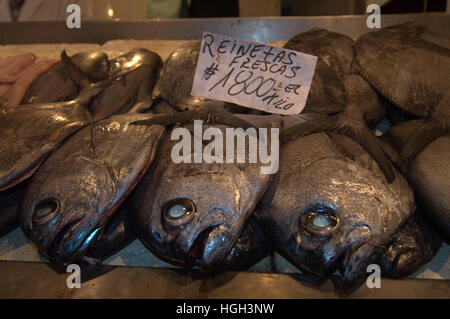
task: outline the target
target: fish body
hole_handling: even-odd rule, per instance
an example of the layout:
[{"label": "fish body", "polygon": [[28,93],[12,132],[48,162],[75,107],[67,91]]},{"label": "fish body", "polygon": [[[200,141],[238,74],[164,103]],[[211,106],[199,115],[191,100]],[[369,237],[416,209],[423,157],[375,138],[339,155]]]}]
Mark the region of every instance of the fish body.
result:
[{"label": "fish body", "polygon": [[142,112],[151,107],[153,101],[152,94],[162,63],[160,56],[154,52],[143,49],[135,49],[110,61],[110,77],[120,72],[123,73],[132,68],[132,71],[113,83],[97,96],[93,100],[89,106],[92,113],[96,119],[102,119],[114,115],[128,113],[137,113]]},{"label": "fish body", "polygon": [[56,264],[64,264],[82,257],[85,253],[101,236],[115,211],[136,185],[149,167],[152,161],[161,136],[164,130],[163,126],[140,126],[130,125],[132,121],[150,117],[144,113],[139,115],[130,115],[114,116],[106,120],[96,122],[80,130],[48,157],[33,177],[27,188],[21,207],[20,223],[25,235],[33,242],[41,253]]},{"label": "fish body", "polygon": [[[344,285],[351,286],[360,283],[366,273],[366,267],[377,259],[395,234],[411,215],[414,209],[414,197],[411,189],[404,178],[397,171],[395,180],[390,184],[385,181],[380,170],[370,155],[356,143],[347,137],[334,133],[315,133],[284,143],[280,150],[280,170],[273,178],[254,215],[262,226],[266,234],[272,241],[277,251],[300,269],[324,277],[333,274],[336,270],[340,270]],[[282,127],[288,127],[299,121],[305,121],[305,114],[297,117],[287,117]]]},{"label": "fish body", "polygon": [[346,75],[350,74],[350,67],[353,60],[354,54],[353,48],[355,44],[354,40],[342,34],[341,34],[323,29],[314,28],[308,31],[300,33],[289,39],[285,46],[287,48],[317,56],[330,67],[339,79],[343,81]]},{"label": "fish body", "polygon": [[[314,30],[298,34],[289,40],[284,46],[284,48],[318,56],[318,58],[307,101],[303,113],[311,113],[334,114],[343,110],[346,104],[345,88],[338,76],[330,65],[338,65],[339,72],[346,72],[347,66],[345,61],[349,58],[349,54],[344,52],[349,50],[345,45],[341,46],[346,49],[341,52],[334,52],[335,47],[330,47],[324,44],[329,43],[323,39],[335,34],[324,30]],[[340,42],[332,41],[335,44]],[[329,63],[328,65],[325,60]]]},{"label": "fish body", "polygon": [[450,138],[448,135],[439,137],[427,145],[417,156],[406,163],[402,162],[398,155],[404,144],[412,134],[423,125],[421,120],[410,120],[412,121],[403,122],[390,128],[381,138],[387,153],[402,171],[407,178],[414,189],[418,200],[426,213],[435,223],[438,228],[442,230],[445,238],[450,238],[450,200],[448,195],[450,191]]},{"label": "fish body", "polygon": [[33,174],[36,169],[49,153],[67,137],[80,128],[86,125],[92,120],[92,115],[81,105],[73,101],[64,102],[34,105],[26,105],[19,107],[6,110],[0,111],[0,158],[0,191],[11,187],[19,183]]},{"label": "fish body", "polygon": [[111,220],[107,225],[103,235],[94,246],[86,252],[86,257],[93,258],[98,261],[104,260],[114,254],[117,253],[137,238],[135,230],[132,224],[130,206],[127,202],[128,198],[118,209],[114,214]]},{"label": "fish body", "polygon": [[432,30],[413,23],[406,23],[392,26],[362,35],[358,40],[355,47],[356,55],[351,71],[360,75],[366,80],[379,92],[396,106],[408,114],[421,118],[430,116],[433,112],[435,107],[449,90],[450,86],[448,79],[450,72],[450,39]]},{"label": "fish body", "polygon": [[156,84],[153,93],[153,98],[155,99],[159,97],[165,100],[170,104],[174,106],[179,110],[190,110],[203,104],[208,99],[192,96],[191,91],[197,64],[200,47],[200,41],[195,41],[182,46],[171,54],[164,63],[163,67],[161,70],[160,77]]},{"label": "fish body", "polygon": [[[206,271],[217,269],[226,259],[242,232],[256,205],[270,181],[270,174],[260,174],[261,163],[225,163],[208,162],[194,163],[175,163],[171,156],[173,149],[177,143],[171,139],[170,131],[163,141],[156,161],[140,186],[144,199],[135,218],[135,223],[140,240],[159,257],[172,263],[189,267],[197,266]],[[192,135],[192,125],[186,125],[193,142],[201,137]],[[212,129],[221,131],[226,137],[226,126],[218,125]],[[194,157],[201,155],[198,150],[192,149],[189,143],[189,150]],[[236,247],[235,255],[244,249]],[[204,125],[204,129],[210,129],[209,125]],[[231,257],[230,264],[234,264]]]},{"label": "fish body", "polygon": [[[55,102],[69,101],[75,99],[79,92],[79,88],[69,75],[63,63],[57,63],[51,70],[40,75],[31,85],[28,89],[22,101],[22,104],[37,104]],[[102,52],[93,52],[91,53],[77,53],[71,57],[72,62],[79,67],[81,71],[88,75],[92,82],[105,80],[108,75],[108,59],[106,54]]]}]

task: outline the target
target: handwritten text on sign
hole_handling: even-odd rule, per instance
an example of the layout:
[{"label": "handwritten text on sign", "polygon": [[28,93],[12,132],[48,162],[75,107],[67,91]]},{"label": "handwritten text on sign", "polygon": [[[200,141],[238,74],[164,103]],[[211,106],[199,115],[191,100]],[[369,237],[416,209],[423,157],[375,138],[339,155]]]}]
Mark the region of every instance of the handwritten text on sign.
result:
[{"label": "handwritten text on sign", "polygon": [[301,112],[305,105],[316,65],[317,57],[291,50],[273,47],[250,41],[242,40],[204,31],[191,95],[230,102],[272,113],[287,114],[297,114]]}]

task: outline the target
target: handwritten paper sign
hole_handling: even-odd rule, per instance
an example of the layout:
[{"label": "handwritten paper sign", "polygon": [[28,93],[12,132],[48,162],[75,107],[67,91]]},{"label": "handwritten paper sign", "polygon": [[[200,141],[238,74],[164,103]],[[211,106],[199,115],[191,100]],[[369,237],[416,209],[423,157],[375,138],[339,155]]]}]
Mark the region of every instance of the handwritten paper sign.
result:
[{"label": "handwritten paper sign", "polygon": [[291,50],[274,47],[254,42],[212,33],[204,32],[191,94],[195,96],[225,101],[272,113],[285,114],[297,114],[301,112],[305,105],[314,73],[317,57]]}]

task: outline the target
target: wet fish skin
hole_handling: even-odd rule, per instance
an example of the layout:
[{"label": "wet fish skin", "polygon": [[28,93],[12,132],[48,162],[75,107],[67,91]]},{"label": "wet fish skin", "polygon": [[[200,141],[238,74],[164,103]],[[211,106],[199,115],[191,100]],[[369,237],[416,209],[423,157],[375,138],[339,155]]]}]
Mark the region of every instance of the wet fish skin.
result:
[{"label": "wet fish skin", "polygon": [[115,73],[111,70],[112,75],[118,72],[122,72],[128,68],[134,63],[132,71],[119,80],[114,82],[95,98],[90,105],[90,109],[96,119],[106,118],[112,115],[128,113],[139,113],[145,111],[150,108],[153,102],[152,94],[162,63],[160,56],[154,52],[144,49],[135,49],[128,53],[111,60],[110,64]]},{"label": "wet fish skin", "polygon": [[160,126],[134,126],[129,124],[138,119],[147,118],[151,115],[141,114],[139,115],[128,115],[114,116],[106,120],[96,122],[84,128],[71,137],[44,162],[33,177],[26,191],[21,208],[20,223],[25,235],[33,242],[41,253],[56,264],[65,264],[82,257],[88,249],[105,230],[105,226],[121,203],[135,186],[150,165],[164,128]]},{"label": "wet fish skin", "polygon": [[347,100],[358,106],[362,113],[364,120],[368,126],[374,126],[380,122],[386,115],[386,103],[368,83],[361,77],[359,75],[349,74],[344,77],[343,83],[346,90]]},{"label": "wet fish skin", "polygon": [[[255,216],[274,245],[275,249],[303,271],[327,277],[337,270],[341,271],[343,283],[347,286],[353,286],[359,284],[366,273],[366,267],[377,259],[397,231],[412,214],[414,206],[414,197],[411,189],[402,176],[397,172],[393,183],[389,184],[384,180],[381,172],[371,156],[356,143],[347,137],[333,133],[316,133],[287,142],[280,148],[280,170],[272,180],[256,211]],[[328,215],[329,228],[314,227],[311,223],[317,214]],[[290,122],[295,118],[289,117]]]},{"label": "wet fish skin", "polygon": [[31,175],[37,167],[54,147],[71,134],[78,129],[86,125],[91,119],[89,112],[81,105],[73,101],[65,102],[35,105],[26,105],[19,107],[1,111],[0,114],[0,138],[2,142],[0,145],[0,152],[1,156],[0,163],[0,191],[4,190],[17,184]]},{"label": "wet fish skin", "polygon": [[424,265],[433,259],[442,245],[443,240],[439,231],[422,210],[419,205],[414,214],[396,235],[393,241],[387,250],[382,254],[377,263],[381,268],[381,274],[386,277],[395,278],[403,278],[411,275],[420,269]]},{"label": "wet fish skin", "polygon": [[230,270],[236,270],[240,271],[248,269],[269,255],[273,250],[272,244],[265,234],[255,218],[251,217],[234,245],[225,259],[220,265],[219,271]]},{"label": "wet fish skin", "polygon": [[81,128],[95,120],[87,107],[91,100],[119,77],[123,76],[134,70],[139,64],[135,63],[123,71],[119,72],[103,81],[92,83],[87,75],[78,68],[63,51],[61,55],[61,60],[71,79],[81,87],[80,92],[76,99],[65,102],[56,102],[39,104],[24,105],[19,108],[4,109],[0,110],[0,138],[2,142],[0,146],[0,191],[4,190],[17,184],[31,176],[46,156],[66,138]]},{"label": "wet fish skin", "polygon": [[294,50],[317,56],[330,67],[340,80],[343,81],[346,75],[350,74],[350,67],[353,60],[354,54],[353,48],[355,44],[354,40],[344,35],[323,29],[314,28],[308,31],[300,33],[289,39],[285,46],[287,48],[294,48]]},{"label": "wet fish skin", "polygon": [[[22,104],[35,104],[67,101],[75,99],[79,90],[76,83],[71,79],[62,63],[58,63],[53,69],[43,74],[35,80],[27,91],[22,101]],[[105,53],[101,52],[95,52],[91,53],[77,53],[71,57],[73,63],[77,65],[82,71],[89,75],[91,81],[95,81],[104,80],[108,74],[108,59]]]},{"label": "wet fish skin", "polygon": [[[171,151],[176,141],[170,141],[170,131],[166,136],[159,151],[158,158],[141,184],[144,200],[135,218],[135,222],[140,240],[159,257],[174,264],[188,266],[199,266],[205,271],[210,271],[218,268],[230,252],[240,235],[255,206],[270,181],[270,175],[261,175],[260,170],[260,165],[249,163],[244,164],[194,163],[185,163],[175,164],[171,158]],[[179,220],[181,225],[177,226],[175,221],[168,220],[166,216],[167,209],[178,203],[193,210],[191,214],[183,215]],[[215,126],[224,133],[225,126]],[[204,129],[210,126],[204,124]]]},{"label": "wet fish skin", "polygon": [[415,191],[419,202],[425,211],[442,231],[446,239],[450,238],[450,201],[448,195],[450,191],[450,166],[450,138],[448,135],[439,137],[429,144],[414,158],[405,163],[399,154],[405,143],[409,138],[413,134],[423,125],[421,120],[411,120],[392,127],[382,136],[383,146],[390,157],[402,171],[408,179]]},{"label": "wet fish skin", "polygon": [[110,222],[106,226],[103,236],[87,251],[86,256],[99,262],[117,253],[137,238],[137,235],[132,225],[130,206],[127,198],[114,214]]},{"label": "wet fish skin", "polygon": [[356,55],[351,71],[360,75],[366,80],[378,91],[401,110],[417,117],[427,117],[434,111],[432,106],[436,106],[449,89],[448,75],[450,71],[450,39],[432,30],[413,23],[406,23],[392,26],[368,33],[359,38],[355,47]]},{"label": "wet fish skin", "polygon": [[200,46],[200,41],[194,41],[184,45],[170,55],[165,62],[161,71],[159,80],[157,82],[153,92],[153,98],[155,99],[159,97],[167,101],[172,105],[176,107],[180,110],[190,110],[197,106],[202,105],[207,99],[199,97],[195,97],[190,94],[195,73]]},{"label": "wet fish skin", "polygon": [[[303,113],[320,113],[334,116],[312,123],[298,125],[295,135],[299,136],[322,131],[331,131],[344,134],[360,143],[376,160],[385,173],[387,180],[391,181],[394,177],[388,160],[382,152],[368,128],[368,124],[373,126],[383,119],[386,113],[384,104],[372,87],[361,77],[351,74],[351,67],[354,56],[354,41],[343,35],[322,29],[312,29],[312,30],[298,34],[286,43],[284,47],[318,56],[318,60],[308,99]],[[293,128],[286,136],[292,135]]]},{"label": "wet fish skin", "polygon": [[[192,85],[194,79],[201,41],[193,41],[181,46],[171,54],[164,63],[158,80],[154,88],[152,95],[154,100],[161,99],[175,108],[179,111],[193,110],[208,101],[208,99],[191,95]],[[223,107],[232,113],[250,113],[257,111],[232,103],[224,103]]]},{"label": "wet fish skin", "polygon": [[[332,60],[336,62],[342,59],[339,55],[334,52],[330,52],[334,47],[330,50],[326,45],[320,45],[319,39],[322,39],[321,31],[310,31],[312,32],[301,33],[295,36],[286,43],[283,47],[287,49],[308,53],[318,56],[315,72],[312,81],[307,101],[303,113],[310,113],[334,114],[343,110],[346,104],[345,88],[341,81],[333,70],[323,59]],[[340,65],[339,69],[346,69],[345,63],[333,63],[333,65]],[[303,37],[310,41],[302,41]]]}]

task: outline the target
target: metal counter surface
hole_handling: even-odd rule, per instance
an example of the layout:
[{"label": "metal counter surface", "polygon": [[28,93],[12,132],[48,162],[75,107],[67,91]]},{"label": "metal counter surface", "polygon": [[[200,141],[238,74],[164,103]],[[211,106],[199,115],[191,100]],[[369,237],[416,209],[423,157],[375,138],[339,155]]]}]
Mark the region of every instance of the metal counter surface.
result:
[{"label": "metal counter surface", "polygon": [[213,277],[203,277],[199,272],[162,269],[119,267],[104,267],[102,276],[97,277],[81,284],[81,288],[67,288],[66,283],[69,274],[57,274],[45,264],[38,263],[14,262],[0,261],[0,298],[179,298],[247,298],[287,298],[291,299],[302,298],[323,298],[332,299],[345,297],[362,299],[371,298],[425,298],[446,299],[450,298],[450,281],[445,280],[421,280],[415,279],[397,280],[381,279],[381,288],[374,288],[370,289],[364,284],[348,296],[343,296],[337,293],[331,280],[314,287],[305,277],[299,274],[277,274],[242,272],[225,272]]}]

